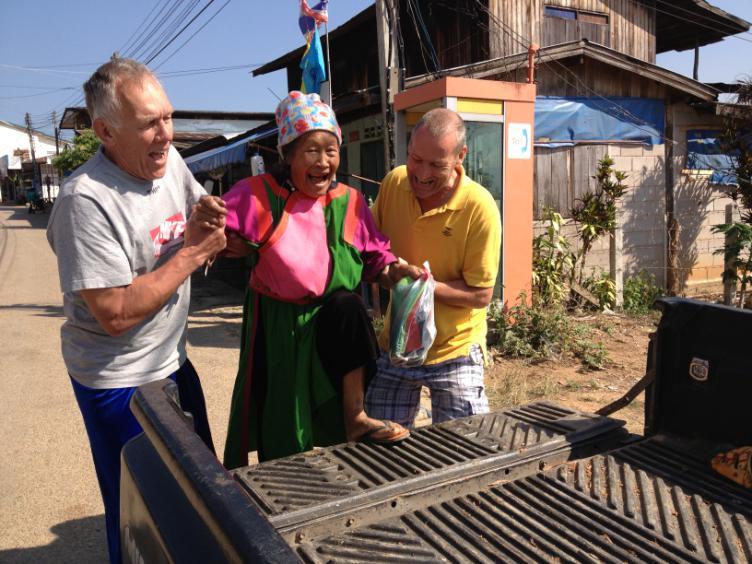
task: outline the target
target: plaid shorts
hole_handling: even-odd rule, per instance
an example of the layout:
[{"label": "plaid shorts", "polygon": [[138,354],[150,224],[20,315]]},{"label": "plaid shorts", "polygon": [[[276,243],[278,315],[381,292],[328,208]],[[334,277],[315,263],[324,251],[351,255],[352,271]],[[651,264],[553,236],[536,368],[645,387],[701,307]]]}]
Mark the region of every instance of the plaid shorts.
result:
[{"label": "plaid shorts", "polygon": [[371,417],[391,420],[406,426],[412,427],[419,408],[421,388],[425,386],[430,390],[432,409],[432,422],[436,423],[476,414],[486,413],[490,410],[484,388],[484,375],[483,355],[480,345],[473,344],[468,356],[458,358],[432,365],[413,367],[402,367],[394,366],[389,362],[388,355],[383,352],[377,361],[377,372],[370,382],[366,394],[366,412]]}]

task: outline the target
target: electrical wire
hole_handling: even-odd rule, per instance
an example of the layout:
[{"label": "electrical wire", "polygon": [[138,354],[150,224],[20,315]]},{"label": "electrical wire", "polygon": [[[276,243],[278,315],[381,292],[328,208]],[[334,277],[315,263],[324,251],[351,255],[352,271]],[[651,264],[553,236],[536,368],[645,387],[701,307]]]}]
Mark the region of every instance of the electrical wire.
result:
[{"label": "electrical wire", "polygon": [[62,88],[55,89],[51,91],[25,95],[9,96],[0,96],[0,99],[6,100],[15,99],[21,99],[37,97],[50,95],[61,91],[68,90],[74,90],[74,87],[66,87]]},{"label": "electrical wire", "polygon": [[176,9],[181,0],[174,0],[169,4],[165,4],[157,15],[147,28],[140,34],[137,41],[130,49],[125,51],[125,56],[138,60],[141,51],[147,49],[150,42],[153,41],[165,24],[170,16]]},{"label": "electrical wire", "polygon": [[[652,128],[652,124],[641,119],[613,100],[605,97],[591,88],[575,73],[565,65],[551,56],[546,62],[550,71],[569,86],[577,89],[578,86],[592,95],[606,102],[616,109],[616,113],[609,113],[615,117],[625,117],[631,121],[636,128],[652,136],[655,132]],[[507,29],[512,37],[526,50],[531,43],[531,40],[513,29],[492,13],[486,7],[482,5],[481,0],[475,0],[479,7],[486,12],[492,22]],[[554,64],[560,67],[576,81],[574,84],[564,76],[555,71],[551,64]],[[685,144],[669,137],[664,132],[662,139],[669,142],[674,145],[681,146]],[[547,56],[539,51],[538,56],[540,61]],[[647,129],[639,126],[648,126],[652,129]]]},{"label": "electrical wire", "polygon": [[[697,20],[704,20],[714,25],[702,25],[700,26],[714,31],[718,31],[718,25],[726,27],[728,32],[736,32],[728,37],[736,37],[745,41],[752,42],[752,40],[744,38],[738,36],[743,34],[752,35],[749,31],[737,31],[726,21],[713,17],[700,15],[680,6],[676,6],[664,0],[654,0],[657,2],[674,10],[680,10],[693,17],[691,19],[683,18],[675,13],[664,11],[654,7],[658,11],[666,15],[691,23],[697,23]],[[643,4],[638,4],[637,0],[632,0],[632,3],[645,7]]]},{"label": "electrical wire", "polygon": [[232,0],[226,0],[226,2],[200,27],[174,51],[157,66],[156,65],[155,70],[159,69],[163,65],[167,62],[173,57],[189,42],[201,31],[215,18],[219,15],[230,2]]},{"label": "electrical wire", "polygon": [[[437,60],[431,56],[431,52],[433,48],[432,43],[430,49],[424,45],[422,34],[419,26],[417,17],[415,13],[415,8],[413,4],[413,0],[407,0],[407,10],[408,14],[412,20],[415,29],[416,37],[420,50],[421,57],[423,61],[426,72],[431,73],[434,77],[438,75],[440,68]],[[431,67],[426,59],[427,55],[433,65],[433,70],[432,72]],[[429,44],[431,43],[430,36],[429,35],[426,39]]]},{"label": "electrical wire", "polygon": [[147,60],[164,46],[168,39],[173,36],[180,27],[187,21],[188,17],[192,14],[194,9],[199,4],[200,0],[190,0],[190,3],[181,10],[165,27],[158,36],[156,36],[140,58],[144,60]]},{"label": "electrical wire", "polygon": [[[160,0],[154,3],[152,8],[142,21],[138,24],[127,40],[123,44],[118,51],[125,53],[127,49],[131,47],[131,42],[136,36],[140,29],[143,33],[143,26],[149,21],[155,21],[150,19],[155,10],[160,6]],[[163,9],[167,5],[167,0],[163,5]]]},{"label": "electrical wire", "polygon": [[205,6],[184,26],[160,49],[153,55],[146,60],[145,63],[147,65],[163,52],[167,47],[171,44],[212,4],[216,0],[209,0]]}]

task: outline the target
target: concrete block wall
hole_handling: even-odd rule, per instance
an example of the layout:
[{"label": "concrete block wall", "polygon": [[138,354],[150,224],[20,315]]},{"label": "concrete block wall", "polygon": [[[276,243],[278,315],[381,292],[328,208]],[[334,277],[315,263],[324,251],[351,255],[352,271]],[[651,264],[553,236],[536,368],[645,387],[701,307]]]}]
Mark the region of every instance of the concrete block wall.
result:
[{"label": "concrete block wall", "polygon": [[[645,271],[653,275],[658,285],[665,285],[665,186],[664,145],[650,147],[631,144],[615,145],[608,145],[608,154],[614,161],[614,168],[627,174],[626,182],[628,189],[620,202],[617,213],[623,236],[622,260],[625,278]],[[609,237],[601,237],[594,245],[588,256],[585,272],[609,271]],[[574,223],[569,219],[562,230],[575,250],[579,241]],[[534,230],[536,236],[545,230],[544,222],[536,222]]]},{"label": "concrete block wall", "polygon": [[686,132],[691,129],[719,129],[722,125],[722,121],[714,115],[700,115],[693,109],[685,105],[673,106],[673,116],[674,126],[671,137],[675,142],[674,174],[675,182],[675,214],[680,227],[679,276],[683,291],[690,295],[707,288],[720,289],[722,285],[723,255],[715,253],[724,246],[724,236],[712,233],[712,227],[726,222],[726,209],[734,204],[723,187],[709,184],[707,176],[701,176],[684,172],[686,160]]},{"label": "concrete block wall", "polygon": [[[702,114],[683,103],[669,107],[673,128],[665,134],[673,145],[674,210],[680,229],[678,267],[682,293],[689,295],[711,288],[722,289],[723,256],[716,252],[724,246],[724,236],[712,232],[713,226],[726,222],[727,210],[733,204],[724,187],[709,184],[708,177],[685,173],[686,153],[686,132],[691,129],[719,129],[722,125],[721,120],[712,114]],[[619,206],[619,223],[622,227],[623,241],[622,263],[625,278],[636,274],[643,270],[655,276],[656,283],[665,287],[666,279],[666,257],[668,244],[666,230],[666,180],[665,145],[648,146],[629,144],[608,144],[608,153],[614,161],[614,168],[628,174],[626,183],[629,187]],[[609,270],[609,240],[604,237],[599,240],[589,254],[585,271]],[[578,240],[575,225],[568,221],[563,231],[574,247]],[[534,224],[535,236],[545,230],[541,221]]]}]

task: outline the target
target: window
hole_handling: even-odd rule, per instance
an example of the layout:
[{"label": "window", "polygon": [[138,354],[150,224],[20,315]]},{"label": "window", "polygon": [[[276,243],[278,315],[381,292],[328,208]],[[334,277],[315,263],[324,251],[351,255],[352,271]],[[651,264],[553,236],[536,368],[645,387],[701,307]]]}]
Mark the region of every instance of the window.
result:
[{"label": "window", "polygon": [[585,39],[606,46],[610,46],[610,32],[608,15],[603,13],[587,12],[572,9],[550,6],[544,6],[543,35],[542,42],[543,46],[556,45]]},{"label": "window", "polygon": [[574,10],[546,6],[544,9],[544,15],[548,17],[552,17],[570,20],[577,20],[577,12]]},{"label": "window", "polygon": [[[384,153],[383,144],[381,140],[374,141],[362,142],[360,145],[360,173],[363,177],[378,181],[381,181],[385,174],[384,157]],[[374,201],[378,193],[378,186],[368,182],[361,182],[361,190],[368,200]]]},{"label": "window", "polygon": [[720,130],[687,130],[686,139],[687,152],[685,166],[682,173],[703,176],[708,176],[711,183],[725,185],[733,185],[737,183],[736,176],[734,172],[734,155],[725,153],[722,144]]}]

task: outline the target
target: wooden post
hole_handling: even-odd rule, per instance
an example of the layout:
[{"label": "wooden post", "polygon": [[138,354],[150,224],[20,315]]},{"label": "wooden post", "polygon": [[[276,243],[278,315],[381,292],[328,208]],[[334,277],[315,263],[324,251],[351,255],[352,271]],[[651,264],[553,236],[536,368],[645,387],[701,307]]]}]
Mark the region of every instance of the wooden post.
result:
[{"label": "wooden post", "polygon": [[623,305],[623,235],[621,213],[617,208],[614,232],[609,239],[609,251],[610,275],[615,284],[615,307],[620,309]]},{"label": "wooden post", "polygon": [[694,52],[693,78],[697,82],[699,79],[699,59],[700,53],[699,42],[696,37]]},{"label": "wooden post", "polygon": [[679,294],[680,289],[678,269],[679,235],[679,224],[675,217],[674,178],[674,164],[673,160],[674,154],[673,139],[673,116],[671,108],[667,106],[666,113],[664,142],[665,152],[665,197],[667,238],[666,261],[666,288],[668,296],[675,296]]},{"label": "wooden post", "polygon": [[[735,280],[724,280],[724,294],[723,303],[731,306],[736,296],[737,285]],[[725,205],[725,223],[728,224],[733,223],[738,209],[735,203]],[[732,260],[724,263],[724,272],[736,270]],[[727,235],[724,242],[726,247],[734,243],[735,235]]]}]

